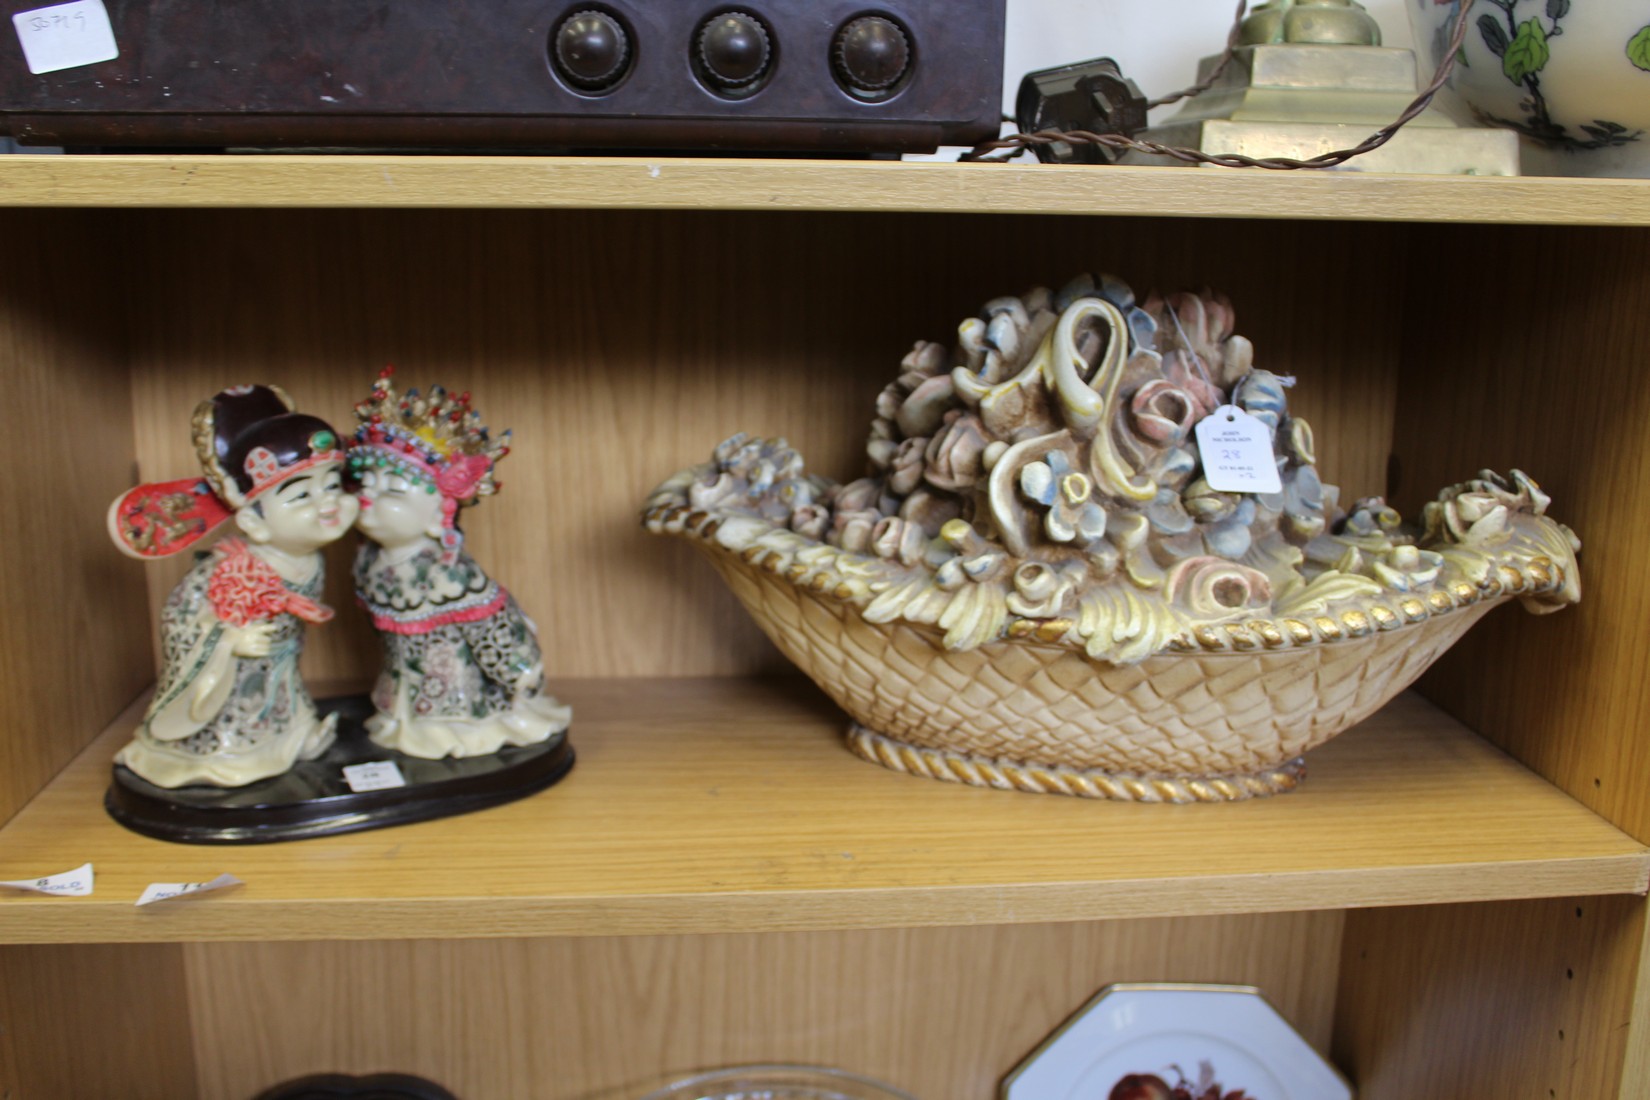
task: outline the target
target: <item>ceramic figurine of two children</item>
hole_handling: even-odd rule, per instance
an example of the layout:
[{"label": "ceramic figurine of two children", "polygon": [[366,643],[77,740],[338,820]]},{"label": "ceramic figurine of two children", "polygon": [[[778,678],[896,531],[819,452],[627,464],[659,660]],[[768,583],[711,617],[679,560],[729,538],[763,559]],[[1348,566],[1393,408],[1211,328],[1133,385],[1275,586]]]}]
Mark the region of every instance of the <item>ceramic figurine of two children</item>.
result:
[{"label": "ceramic figurine of two children", "polygon": [[571,711],[545,692],[536,629],[507,592],[465,553],[458,511],[495,492],[494,470],[510,433],[492,438],[464,394],[395,392],[388,367],[355,410],[358,429],[347,447],[324,420],[296,412],[289,397],[273,385],[225,389],[196,408],[191,429],[203,477],[138,487],[117,499],[109,513],[111,532],[123,552],[148,560],[180,552],[232,521],[237,533],[212,546],[173,590],[161,613],[162,672],[146,716],[116,761],[156,787],[243,787],[323,755],[336,738],[335,714],[321,718],[297,671],[305,624],[327,622],[334,612],[320,604],[323,548],[355,526],[365,535],[353,569],[357,595],[384,643],[384,665],[372,695],[374,714],[365,723],[375,744],[418,758],[472,757],[545,742],[567,730]]}]

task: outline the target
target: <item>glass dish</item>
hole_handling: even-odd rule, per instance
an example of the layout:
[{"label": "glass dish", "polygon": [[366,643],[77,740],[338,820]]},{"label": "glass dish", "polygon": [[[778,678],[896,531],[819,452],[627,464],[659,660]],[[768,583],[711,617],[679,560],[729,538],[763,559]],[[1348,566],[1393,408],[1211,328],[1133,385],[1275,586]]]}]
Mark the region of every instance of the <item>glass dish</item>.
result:
[{"label": "glass dish", "polygon": [[908,1094],[861,1076],[833,1069],[788,1065],[753,1065],[713,1071],[685,1078],[647,1095],[641,1100],[915,1100]]}]

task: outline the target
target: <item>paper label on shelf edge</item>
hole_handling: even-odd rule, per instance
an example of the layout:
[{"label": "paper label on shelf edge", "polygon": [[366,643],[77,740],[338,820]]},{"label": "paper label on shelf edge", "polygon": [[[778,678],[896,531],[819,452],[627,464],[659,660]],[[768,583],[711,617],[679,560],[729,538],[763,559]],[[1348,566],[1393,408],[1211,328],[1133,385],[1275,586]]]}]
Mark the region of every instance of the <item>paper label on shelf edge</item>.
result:
[{"label": "paper label on shelf edge", "polygon": [[135,904],[141,906],[157,902],[221,889],[242,884],[242,880],[228,873],[224,873],[207,882],[197,883],[152,883],[144,891]]},{"label": "paper label on shelf edge", "polygon": [[78,897],[92,895],[94,888],[94,877],[93,864],[88,862],[75,869],[37,879],[27,880],[0,881],[0,886],[22,891],[58,896]]},{"label": "paper label on shelf edge", "polygon": [[345,766],[341,770],[350,790],[357,793],[405,787],[406,782],[395,762],[386,760]]},{"label": "paper label on shelf edge", "polygon": [[1195,430],[1204,478],[1211,488],[1220,492],[1277,493],[1282,487],[1275,459],[1271,433],[1264,422],[1236,406],[1226,404],[1197,423]]},{"label": "paper label on shelf edge", "polygon": [[111,22],[102,0],[74,0],[70,2],[16,13],[12,20],[30,72],[37,75],[113,60],[119,56]]}]

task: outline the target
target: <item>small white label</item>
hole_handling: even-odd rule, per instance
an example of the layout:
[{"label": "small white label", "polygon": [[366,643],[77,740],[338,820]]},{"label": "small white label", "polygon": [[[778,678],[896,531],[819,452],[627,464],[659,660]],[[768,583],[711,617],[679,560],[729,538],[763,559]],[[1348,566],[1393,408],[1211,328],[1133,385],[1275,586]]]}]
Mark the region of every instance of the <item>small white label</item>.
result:
[{"label": "small white label", "polygon": [[404,787],[406,782],[394,761],[375,761],[366,763],[346,766],[341,771],[352,792],[363,792]]},{"label": "small white label", "polygon": [[1278,493],[1282,488],[1269,431],[1264,423],[1236,406],[1227,405],[1219,408],[1198,423],[1195,430],[1205,479],[1211,488],[1221,492]]},{"label": "small white label", "polygon": [[120,54],[103,0],[75,0],[70,2],[13,14],[12,20],[31,73],[42,74],[116,59]]},{"label": "small white label", "polygon": [[207,882],[199,883],[153,883],[148,886],[135,904],[141,906],[161,901],[220,889],[241,884],[241,880],[232,875],[225,873]]},{"label": "small white label", "polygon": [[76,869],[38,879],[6,881],[0,881],[0,886],[22,891],[59,896],[87,896],[93,894],[94,882],[93,864],[87,863]]}]

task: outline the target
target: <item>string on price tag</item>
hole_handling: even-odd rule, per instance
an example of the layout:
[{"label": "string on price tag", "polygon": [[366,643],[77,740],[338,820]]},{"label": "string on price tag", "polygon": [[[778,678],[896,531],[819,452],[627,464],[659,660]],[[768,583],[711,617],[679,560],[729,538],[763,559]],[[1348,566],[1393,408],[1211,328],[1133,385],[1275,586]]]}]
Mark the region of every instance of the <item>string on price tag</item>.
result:
[{"label": "string on price tag", "polygon": [[1273,449],[1271,433],[1266,424],[1233,404],[1220,407],[1197,424],[1195,431],[1205,480],[1211,488],[1221,492],[1278,493],[1282,488]]},{"label": "string on price tag", "polygon": [[13,14],[12,20],[30,72],[38,75],[117,59],[119,54],[109,16],[102,0],[75,0],[70,2]]},{"label": "string on price tag", "polygon": [[141,906],[172,899],[221,889],[242,884],[241,880],[232,875],[225,873],[207,882],[195,883],[153,883],[146,888],[135,904]]},{"label": "string on price tag", "polygon": [[0,886],[16,890],[55,896],[87,896],[93,894],[94,884],[93,866],[89,861],[76,869],[36,879],[0,881]]}]

